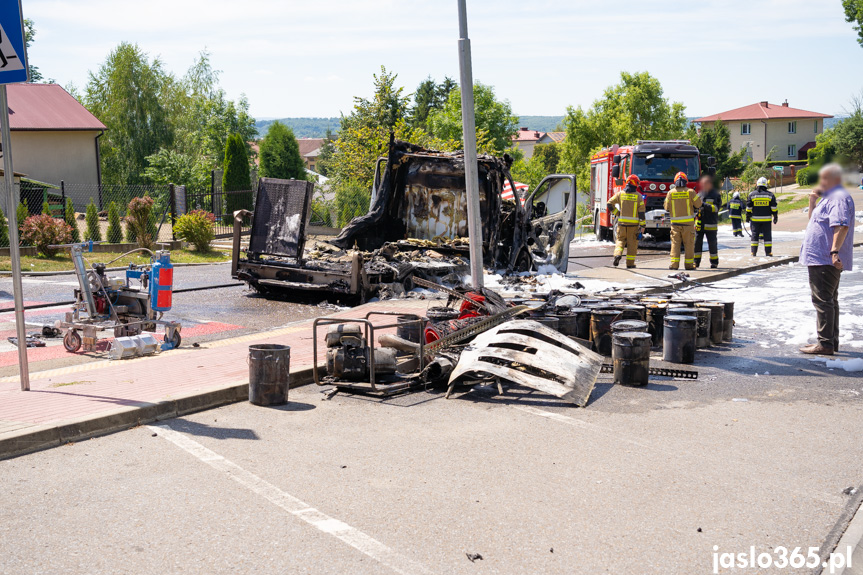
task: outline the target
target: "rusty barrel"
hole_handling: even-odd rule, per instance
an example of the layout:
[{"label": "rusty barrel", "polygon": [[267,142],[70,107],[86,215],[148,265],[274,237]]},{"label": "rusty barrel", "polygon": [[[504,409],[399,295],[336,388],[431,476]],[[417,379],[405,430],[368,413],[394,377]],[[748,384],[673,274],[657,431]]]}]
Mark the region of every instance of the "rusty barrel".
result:
[{"label": "rusty barrel", "polygon": [[644,305],[634,304],[629,304],[620,306],[622,311],[621,315],[621,319],[628,320],[639,320],[644,321],[646,316],[646,309]]},{"label": "rusty barrel", "polygon": [[674,315],[665,315],[663,322],[664,326],[663,343],[663,360],[667,362],[687,364],[694,363],[696,346],[697,320],[696,316]]},{"label": "rusty barrel", "polygon": [[258,344],[249,346],[248,364],[249,368],[249,400],[252,404],[262,406],[270,406],[283,404],[287,401],[289,384],[290,346],[276,344]]},{"label": "rusty barrel", "polygon": [[623,319],[611,323],[612,333],[623,332],[646,332],[648,326],[647,322],[635,319]]},{"label": "rusty barrel", "polygon": [[700,307],[696,307],[691,309],[689,313],[697,318],[697,331],[696,348],[706,348],[711,346],[711,310],[708,308]]},{"label": "rusty barrel", "polygon": [[723,340],[724,332],[724,309],[725,307],[723,302],[704,302],[696,305],[697,308],[705,308],[710,310],[710,341],[712,345],[721,345]]},{"label": "rusty barrel", "polygon": [[612,350],[611,325],[615,320],[619,319],[620,310],[594,309],[591,313],[591,322],[590,327],[591,339],[593,343],[594,350],[605,356],[610,356]]},{"label": "rusty barrel", "polygon": [[652,337],[652,344],[655,348],[661,345],[663,340],[663,321],[666,314],[667,304],[663,303],[652,303],[647,306],[646,313],[646,320],[648,324],[648,332]]},{"label": "rusty barrel", "polygon": [[727,342],[731,342],[733,339],[734,313],[734,302],[724,302],[724,320],[723,341]]},{"label": "rusty barrel", "polygon": [[571,311],[575,308],[570,308],[567,313],[560,313],[552,314],[550,315],[558,320],[558,324],[557,328],[560,333],[566,336],[574,336],[578,337],[578,318],[576,314]]},{"label": "rusty barrel", "polygon": [[648,385],[651,338],[650,333],[634,331],[623,331],[613,333],[612,355],[614,370],[614,383],[629,386],[643,386]]}]

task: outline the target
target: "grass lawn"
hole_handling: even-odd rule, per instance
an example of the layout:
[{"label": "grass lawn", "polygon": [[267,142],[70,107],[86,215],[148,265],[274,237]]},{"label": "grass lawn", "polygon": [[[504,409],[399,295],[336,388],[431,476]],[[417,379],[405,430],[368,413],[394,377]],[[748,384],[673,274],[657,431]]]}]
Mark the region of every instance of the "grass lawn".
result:
[{"label": "grass lawn", "polygon": [[800,210],[808,206],[809,202],[808,198],[796,199],[792,196],[787,198],[777,198],[778,202],[778,210],[780,214]]},{"label": "grass lawn", "polygon": [[[47,272],[52,271],[71,271],[73,267],[72,261],[68,252],[63,252],[50,259],[38,256],[21,256],[21,271]],[[201,253],[191,250],[182,250],[171,251],[171,263],[207,263],[224,262],[230,260],[230,253],[226,251],[214,250],[208,253]],[[150,261],[148,254],[139,252],[122,258],[116,262],[112,263],[110,267],[126,267],[129,263],[146,264]],[[120,256],[121,253],[84,253],[85,262],[93,263],[102,262],[106,263]],[[1,256],[0,261],[0,271],[11,271],[11,264],[9,256]]]}]

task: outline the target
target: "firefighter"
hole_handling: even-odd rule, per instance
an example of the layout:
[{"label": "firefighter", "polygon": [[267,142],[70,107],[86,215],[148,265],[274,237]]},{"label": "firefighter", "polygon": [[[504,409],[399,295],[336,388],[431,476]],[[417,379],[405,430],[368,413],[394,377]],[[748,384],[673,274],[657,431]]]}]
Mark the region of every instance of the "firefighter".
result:
[{"label": "firefighter", "polygon": [[625,189],[608,200],[607,206],[617,217],[616,245],[614,253],[613,266],[618,266],[622,255],[626,250],[626,268],[635,268],[638,243],[638,236],[646,224],[645,217],[645,205],[643,197],[640,192],[640,178],[634,174],[627,177]]},{"label": "firefighter", "polygon": [[694,262],[696,268],[700,266],[703,248],[703,242],[706,235],[709,250],[710,268],[714,269],[718,267],[718,246],[717,242],[718,216],[722,201],[721,196],[714,186],[712,175],[705,174],[700,179],[700,190],[699,195],[702,200],[702,205],[698,212],[698,216],[696,220],[696,228]]},{"label": "firefighter", "polygon": [[743,204],[740,198],[739,192],[734,192],[732,199],[728,204],[729,212],[729,216],[732,222],[733,234],[734,237],[743,237],[742,222],[742,218]]},{"label": "firefighter", "polygon": [[679,172],[675,177],[674,182],[666,196],[664,204],[665,211],[669,211],[671,223],[671,261],[669,269],[675,270],[679,268],[681,248],[682,246],[685,253],[685,269],[690,270],[695,269],[694,258],[695,228],[695,210],[702,205],[702,199],[696,192],[688,187],[688,178],[684,172]]},{"label": "firefighter", "polygon": [[764,176],[757,180],[755,191],[749,194],[746,210],[746,220],[750,222],[751,240],[751,254],[756,257],[759,244],[759,240],[763,240],[765,253],[768,257],[772,256],[772,224],[778,223],[778,208],[775,196],[767,187],[768,181]]}]

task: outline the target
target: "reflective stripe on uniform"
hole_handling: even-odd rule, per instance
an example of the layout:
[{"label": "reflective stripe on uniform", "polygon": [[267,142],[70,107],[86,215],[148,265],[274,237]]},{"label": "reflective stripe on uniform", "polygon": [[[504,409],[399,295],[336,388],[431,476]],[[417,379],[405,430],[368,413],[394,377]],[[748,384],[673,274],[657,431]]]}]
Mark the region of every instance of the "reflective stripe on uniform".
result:
[{"label": "reflective stripe on uniform", "polygon": [[671,215],[670,220],[674,223],[689,223],[694,221],[694,214],[693,214],[689,188],[685,188],[682,190],[675,190],[670,192],[671,200]]},{"label": "reflective stripe on uniform", "polygon": [[624,192],[620,194],[620,214],[618,218],[618,223],[638,225],[640,222],[638,215],[639,194],[635,193],[628,193]]}]

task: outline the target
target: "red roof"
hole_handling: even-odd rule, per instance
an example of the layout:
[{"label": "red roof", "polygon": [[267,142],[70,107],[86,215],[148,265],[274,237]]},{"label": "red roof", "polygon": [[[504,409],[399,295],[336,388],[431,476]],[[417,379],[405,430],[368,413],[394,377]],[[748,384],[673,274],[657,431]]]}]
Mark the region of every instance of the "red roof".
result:
[{"label": "red roof", "polygon": [[101,122],[63,88],[56,84],[11,84],[7,86],[10,120],[11,130],[107,130],[106,126]]},{"label": "red roof", "polygon": [[824,114],[790,107],[787,103],[779,105],[771,104],[766,101],[757,103],[720,113],[698,118],[692,121],[700,123],[719,120],[728,121],[775,119],[816,118],[832,118],[832,115]]},{"label": "red roof", "polygon": [[517,142],[519,141],[534,142],[540,139],[544,134],[543,132],[535,131],[525,127],[521,127],[512,138],[513,141]]},{"label": "red roof", "polygon": [[300,154],[304,158],[316,150],[320,149],[323,145],[325,139],[319,138],[301,138],[297,140]]}]

